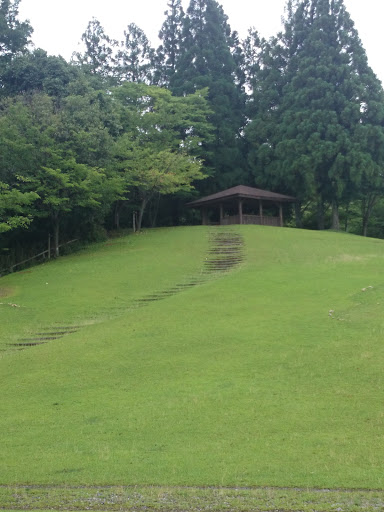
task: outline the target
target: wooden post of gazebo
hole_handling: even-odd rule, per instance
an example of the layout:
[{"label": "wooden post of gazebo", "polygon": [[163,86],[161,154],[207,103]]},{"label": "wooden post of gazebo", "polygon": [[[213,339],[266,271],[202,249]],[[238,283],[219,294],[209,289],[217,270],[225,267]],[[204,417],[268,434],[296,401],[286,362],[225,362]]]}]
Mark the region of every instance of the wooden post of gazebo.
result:
[{"label": "wooden post of gazebo", "polygon": [[240,198],[239,201],[238,205],[239,215],[239,224],[243,224],[243,207],[242,209],[243,203],[243,199]]},{"label": "wooden post of gazebo", "polygon": [[260,223],[263,224],[263,207],[262,200],[259,200],[259,211]]},{"label": "wooden post of gazebo", "polygon": [[220,203],[220,225],[222,225],[222,223],[224,216],[224,208],[222,203]]},{"label": "wooden post of gazebo", "polygon": [[207,208],[202,208],[202,225],[208,225],[208,219]]}]

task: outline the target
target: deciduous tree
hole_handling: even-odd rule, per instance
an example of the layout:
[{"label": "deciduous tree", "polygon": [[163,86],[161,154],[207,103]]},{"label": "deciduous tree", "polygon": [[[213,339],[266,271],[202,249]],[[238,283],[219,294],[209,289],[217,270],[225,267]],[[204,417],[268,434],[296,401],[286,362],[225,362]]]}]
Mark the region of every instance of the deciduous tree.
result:
[{"label": "deciduous tree", "polygon": [[180,190],[191,190],[195,181],[203,178],[202,165],[199,155],[202,137],[209,137],[210,127],[207,119],[209,111],[204,92],[199,92],[183,97],[173,97],[168,90],[142,84],[126,83],[114,91],[115,99],[121,103],[121,122],[123,130],[116,143],[115,151],[116,169],[125,179],[128,188],[136,190],[140,200],[139,230],[144,212],[149,201],[157,194],[172,194]]},{"label": "deciduous tree", "polygon": [[0,182],[0,234],[16,228],[25,228],[32,222],[32,218],[30,206],[39,196],[34,192],[30,192],[24,193],[16,188],[12,188],[8,185]]}]

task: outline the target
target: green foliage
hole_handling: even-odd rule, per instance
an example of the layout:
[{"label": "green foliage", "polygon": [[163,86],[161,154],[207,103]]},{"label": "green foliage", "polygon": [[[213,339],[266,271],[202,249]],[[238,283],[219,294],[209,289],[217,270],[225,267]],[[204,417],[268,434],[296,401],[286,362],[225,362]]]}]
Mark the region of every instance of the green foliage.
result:
[{"label": "green foliage", "polygon": [[284,33],[263,45],[261,69],[254,82],[254,101],[252,105],[252,122],[248,129],[248,138],[252,145],[251,160],[256,176],[261,182],[295,195],[303,204],[309,200],[317,201],[319,209],[319,226],[324,227],[324,206],[331,204],[333,208],[333,227],[338,228],[338,207],[359,196],[362,182],[375,196],[381,188],[380,170],[384,164],[381,148],[384,114],[382,88],[369,66],[356,31],[342,0],[331,2],[327,0],[304,0],[289,4]]},{"label": "green foliage", "polygon": [[4,68],[10,63],[15,56],[26,51],[26,49],[30,42],[30,37],[33,31],[30,25],[27,21],[22,22],[18,20],[18,9],[20,0],[1,0],[0,5],[0,72],[3,72]]},{"label": "green foliage", "polygon": [[30,205],[39,197],[35,192],[23,193],[15,188],[11,189],[8,185],[0,182],[0,234],[16,228],[24,228],[28,227],[32,220]]},{"label": "green foliage", "polygon": [[159,34],[162,43],[157,51],[159,67],[157,71],[158,79],[158,83],[168,86],[173,79],[176,72],[178,61],[180,60],[182,52],[181,47],[182,41],[181,37],[184,17],[184,11],[182,5],[181,0],[170,0],[167,4],[168,8],[164,13],[166,17]]},{"label": "green foliage", "polygon": [[149,201],[157,194],[172,194],[176,192],[190,190],[193,182],[205,177],[201,170],[202,164],[198,156],[203,135],[209,136],[210,128],[207,118],[209,111],[205,97],[206,93],[202,91],[183,97],[173,97],[168,90],[142,84],[126,83],[114,91],[114,96],[121,106],[121,123],[124,133],[117,139],[115,150],[116,168],[123,177],[128,187],[133,186],[137,191],[141,204],[138,226],[140,230],[144,211]]},{"label": "green foliage", "polygon": [[145,83],[149,84],[153,83],[154,68],[155,62],[155,53],[142,29],[132,22],[124,32],[124,40],[121,44],[117,56],[115,75],[118,76],[120,82],[124,81]]},{"label": "green foliage", "polygon": [[170,88],[176,95],[183,95],[204,88],[209,90],[208,98],[212,113],[210,121],[214,127],[214,140],[204,142],[204,159],[212,177],[208,180],[205,189],[210,188],[215,190],[237,184],[245,178],[243,163],[240,148],[241,129],[244,123],[244,97],[241,90],[235,83],[236,61],[231,52],[232,44],[231,31],[222,7],[214,0],[191,0],[189,7],[183,21],[183,29],[180,41],[180,56],[175,65],[175,71],[172,75],[170,82]]},{"label": "green foliage", "polygon": [[[12,187],[18,182],[18,176],[23,176],[20,186],[21,192],[33,192],[38,194],[39,199],[34,205],[34,217],[49,219],[47,231],[53,228],[56,256],[59,251],[59,229],[62,217],[80,207],[93,211],[98,210],[106,215],[114,201],[122,196],[123,187],[118,176],[109,176],[94,164],[97,160],[97,151],[102,153],[105,145],[112,143],[104,124],[100,124],[101,113],[100,102],[93,103],[88,96],[67,96],[59,109],[55,104],[53,99],[45,94],[32,94],[3,102],[3,108],[0,118],[0,123],[3,127],[0,138],[0,142],[3,158],[0,164],[0,174],[5,182]],[[107,161],[104,154],[104,160],[99,163]],[[103,222],[103,217],[98,222]]]},{"label": "green foliage", "polygon": [[12,65],[7,67],[2,74],[3,87],[1,93],[2,97],[16,95],[28,92],[43,92],[58,99],[68,94],[68,87],[71,82],[78,78],[80,72],[78,68],[67,63],[62,57],[50,56],[42,49],[37,49],[30,53],[15,56],[12,62]]},{"label": "green foliage", "polygon": [[88,24],[87,28],[82,36],[82,40],[85,46],[85,50],[83,54],[79,52],[75,53],[73,57],[73,62],[82,66],[91,73],[95,75],[99,75],[105,79],[113,76],[113,71],[115,63],[115,49],[118,43],[106,34],[101,24],[97,19],[93,18]]}]

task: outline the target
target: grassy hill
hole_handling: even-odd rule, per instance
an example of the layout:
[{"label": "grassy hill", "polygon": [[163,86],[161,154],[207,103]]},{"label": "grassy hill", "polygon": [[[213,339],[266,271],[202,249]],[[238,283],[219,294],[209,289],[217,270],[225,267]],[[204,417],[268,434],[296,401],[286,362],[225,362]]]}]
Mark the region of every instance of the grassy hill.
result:
[{"label": "grassy hill", "polygon": [[[90,247],[80,253],[0,279],[0,431],[2,435],[0,455],[1,484],[19,484],[215,486],[256,486],[382,489],[384,451],[383,322],[384,294],[384,241],[341,234],[237,225],[231,228],[202,227],[153,230]],[[235,250],[216,236],[235,236]],[[220,262],[236,255],[240,255],[227,270]],[[221,254],[211,252],[220,245]]]}]

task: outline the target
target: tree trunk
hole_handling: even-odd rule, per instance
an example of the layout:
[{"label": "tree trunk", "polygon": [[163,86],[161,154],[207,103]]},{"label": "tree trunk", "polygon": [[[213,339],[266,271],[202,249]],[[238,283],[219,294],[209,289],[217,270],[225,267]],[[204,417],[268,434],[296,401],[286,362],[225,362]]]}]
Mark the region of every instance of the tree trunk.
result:
[{"label": "tree trunk", "polygon": [[345,218],[344,229],[346,233],[348,232],[349,228],[349,211],[350,203],[348,203],[346,207]]},{"label": "tree trunk", "polygon": [[116,229],[119,229],[120,227],[120,216],[121,202],[119,201],[117,201],[115,205],[114,212],[114,225]]},{"label": "tree trunk", "polygon": [[325,228],[325,222],[324,205],[322,199],[323,198],[319,198],[317,205],[317,219],[318,229],[320,230],[324,230]]},{"label": "tree trunk", "polygon": [[54,249],[54,253],[55,257],[59,257],[59,216],[56,212],[52,217],[53,225],[53,235]]},{"label": "tree trunk", "polygon": [[339,212],[338,205],[336,200],[332,200],[332,224],[331,229],[334,230],[340,230],[340,225]]},{"label": "tree trunk", "polygon": [[294,203],[295,219],[296,227],[298,228],[302,228],[303,226],[302,218],[301,203]]},{"label": "tree trunk", "polygon": [[363,227],[362,225],[363,236],[367,237],[367,231],[369,222],[372,212],[377,200],[377,196],[372,195],[367,198],[367,199],[362,201],[362,221]]},{"label": "tree trunk", "polygon": [[151,226],[153,229],[156,225],[159,208],[160,202],[160,195],[159,193],[154,203],[154,205],[151,216]]},{"label": "tree trunk", "polygon": [[143,199],[141,204],[139,212],[139,216],[137,224],[137,232],[140,232],[141,230],[143,216],[145,209],[146,205],[147,205],[148,201],[147,199]]}]

